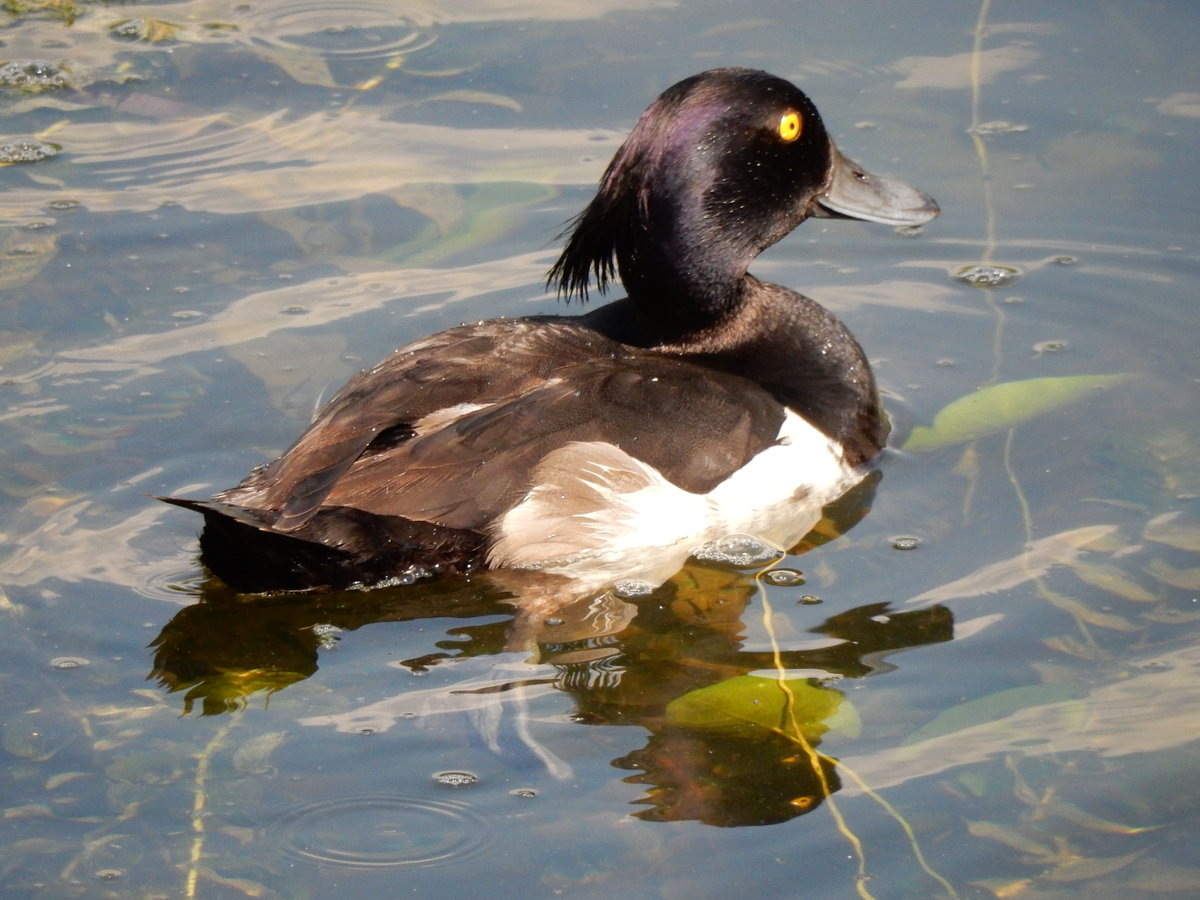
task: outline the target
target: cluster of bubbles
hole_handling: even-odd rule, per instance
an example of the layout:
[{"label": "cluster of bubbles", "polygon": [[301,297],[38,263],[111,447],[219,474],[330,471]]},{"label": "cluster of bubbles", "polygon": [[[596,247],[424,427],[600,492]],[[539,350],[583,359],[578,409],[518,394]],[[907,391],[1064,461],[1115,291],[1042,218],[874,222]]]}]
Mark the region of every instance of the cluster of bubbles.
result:
[{"label": "cluster of bubbles", "polygon": [[432,577],[435,573],[427,567],[414,564],[409,566],[403,572],[370,586],[373,588],[384,587],[407,586]]},{"label": "cluster of bubbles", "polygon": [[985,264],[977,264],[962,268],[954,274],[957,279],[973,286],[990,288],[1004,286],[1015,280],[1020,274],[1019,270],[1011,267]]},{"label": "cluster of bubbles", "polygon": [[343,629],[337,626],[327,623],[319,623],[313,625],[311,628],[312,633],[317,637],[320,650],[327,650],[332,649],[337,646],[340,639],[338,636]]},{"label": "cluster of bubbles", "polygon": [[51,90],[72,87],[72,79],[62,65],[48,60],[26,59],[0,63],[0,88],[10,88],[26,91]]},{"label": "cluster of bubbles", "polygon": [[634,579],[622,579],[613,584],[612,593],[620,599],[635,599],[647,597],[655,591],[654,586],[646,582]]},{"label": "cluster of bubbles", "polygon": [[737,568],[752,568],[764,565],[781,557],[780,551],[749,534],[732,534],[707,543],[696,549],[692,555],[698,561],[730,566]]},{"label": "cluster of bubbles", "polygon": [[472,786],[478,783],[478,777],[472,773],[461,771],[444,771],[434,774],[434,781],[441,785],[455,788]]},{"label": "cluster of bubbles", "polygon": [[35,139],[23,139],[0,144],[0,165],[37,162],[56,156],[62,150],[61,146]]}]

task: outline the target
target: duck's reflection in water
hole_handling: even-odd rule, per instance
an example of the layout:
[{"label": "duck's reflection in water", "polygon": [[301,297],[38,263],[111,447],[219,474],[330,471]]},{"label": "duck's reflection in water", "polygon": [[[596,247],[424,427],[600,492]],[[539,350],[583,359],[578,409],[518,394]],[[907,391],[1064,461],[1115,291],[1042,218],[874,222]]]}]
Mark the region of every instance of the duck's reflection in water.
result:
[{"label": "duck's reflection in water", "polygon": [[[863,604],[815,623],[799,647],[747,647],[747,622],[752,622],[765,571],[736,571],[693,562],[651,595],[631,601],[609,593],[570,604],[534,622],[514,612],[513,588],[490,575],[380,590],[244,599],[211,582],[200,602],[177,613],[154,642],[154,678],[171,691],[183,693],[183,710],[217,714],[239,707],[251,693],[277,691],[314,674],[330,627],[349,632],[369,623],[455,619],[462,623],[432,641],[429,652],[401,663],[413,671],[474,659],[493,659],[486,675],[447,687],[406,692],[341,713],[304,719],[302,724],[331,726],[343,731],[386,730],[402,717],[458,712],[495,724],[501,712],[521,717],[526,703],[550,690],[573,697],[573,720],[583,725],[635,725],[648,732],[645,746],[612,762],[630,772],[627,782],[647,785],[640,818],[662,821],[688,819],[724,826],[774,823],[808,812],[839,786],[835,763],[812,749],[847,704],[831,683],[887,670],[886,656],[902,649],[949,640],[954,632],[951,612],[942,605],[893,613],[886,602]],[[570,770],[545,744],[528,737],[527,744],[554,776]],[[537,662],[514,667],[514,638]]]}]

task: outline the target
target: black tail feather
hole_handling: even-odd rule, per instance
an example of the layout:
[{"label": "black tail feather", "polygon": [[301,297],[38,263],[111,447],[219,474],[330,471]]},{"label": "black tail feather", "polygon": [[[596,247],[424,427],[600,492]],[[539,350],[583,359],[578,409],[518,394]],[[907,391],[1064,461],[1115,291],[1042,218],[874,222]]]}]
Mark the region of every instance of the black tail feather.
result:
[{"label": "black tail feather", "polygon": [[164,502],[202,513],[206,522],[200,539],[201,561],[215,575],[235,590],[252,593],[344,588],[359,585],[368,585],[399,577],[425,577],[460,573],[481,568],[485,549],[483,536],[476,532],[394,517],[379,516],[347,507],[323,507],[301,530],[285,533],[271,529],[271,512],[236,507],[216,501],[202,501],[162,496]]}]

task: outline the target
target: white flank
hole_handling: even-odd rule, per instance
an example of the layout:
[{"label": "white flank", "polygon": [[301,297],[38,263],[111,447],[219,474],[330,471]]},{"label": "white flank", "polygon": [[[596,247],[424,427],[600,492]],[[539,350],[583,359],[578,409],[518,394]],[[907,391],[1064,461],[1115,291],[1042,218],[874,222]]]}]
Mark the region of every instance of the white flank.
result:
[{"label": "white flank", "polygon": [[748,533],[784,552],[795,544],[819,521],[822,508],[860,480],[864,473],[846,466],[838,446],[802,418],[788,412],[774,444],[757,455],[707,495],[689,493],[668,482],[657,470],[610,444],[600,442],[572,443],[549,454],[535,471],[536,488],[502,518],[495,529],[488,562],[495,567],[532,568],[573,578],[589,590],[627,579],[657,586],[676,572],[699,545],[736,533]]}]

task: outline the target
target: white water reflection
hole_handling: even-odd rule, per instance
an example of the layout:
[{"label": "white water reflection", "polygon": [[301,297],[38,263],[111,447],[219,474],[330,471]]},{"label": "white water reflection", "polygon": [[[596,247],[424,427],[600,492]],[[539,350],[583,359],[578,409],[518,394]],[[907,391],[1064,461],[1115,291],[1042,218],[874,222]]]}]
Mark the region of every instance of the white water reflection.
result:
[{"label": "white water reflection", "polygon": [[[64,195],[95,212],[152,211],[169,201],[195,211],[231,214],[295,208],[351,200],[370,195],[392,196],[400,203],[426,213],[426,205],[408,189],[415,184],[475,184],[489,182],[528,182],[547,185],[595,184],[608,156],[624,136],[616,131],[527,129],[471,129],[391,121],[380,113],[353,109],[309,114],[293,121],[286,110],[238,124],[226,113],[162,121],[130,121],[120,124],[85,122],[63,124],[54,138],[68,148],[72,170],[61,170],[29,171],[37,187],[12,187],[0,199],[0,218],[44,217],[47,200]],[[432,195],[430,216],[439,220],[437,196]]]},{"label": "white water reflection", "polygon": [[1021,43],[1013,43],[1006,46],[984,50],[978,54],[967,52],[943,56],[920,56],[906,57],[896,62],[896,68],[906,76],[895,84],[899,88],[918,89],[964,90],[970,86],[974,72],[978,72],[980,83],[989,84],[1002,74],[1029,68],[1040,59],[1041,53]]},{"label": "white water reflection", "polygon": [[1200,679],[1200,646],[1190,646],[1127,661],[1128,676],[1079,693],[1075,698],[1033,705],[992,721],[867,755],[844,754],[843,761],[875,790],[938,775],[963,766],[982,763],[1008,753],[1031,757],[1087,752],[1110,758],[1170,750],[1195,741],[1195,687]]}]

